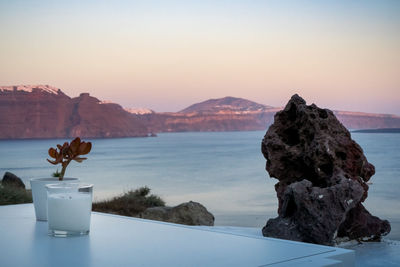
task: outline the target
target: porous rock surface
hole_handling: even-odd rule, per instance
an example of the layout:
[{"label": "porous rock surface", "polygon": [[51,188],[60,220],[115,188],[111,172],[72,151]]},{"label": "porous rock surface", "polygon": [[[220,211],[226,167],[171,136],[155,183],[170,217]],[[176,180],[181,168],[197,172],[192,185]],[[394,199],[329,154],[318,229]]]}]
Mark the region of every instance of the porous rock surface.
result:
[{"label": "porous rock surface", "polygon": [[201,204],[196,202],[190,201],[179,205],[174,207],[157,207],[147,208],[144,212],[140,213],[138,217],[146,219],[162,221],[180,224],[191,225],[195,225],[214,226],[214,216]]},{"label": "porous rock surface", "polygon": [[280,238],[313,243],[332,245],[337,237],[378,239],[390,231],[390,223],[371,215],[361,203],[368,197],[368,187],[367,183],[375,172],[374,166],[368,162],[360,146],[352,140],[349,132],[337,119],[331,110],[319,108],[314,104],[308,106],[300,96],[294,95],[283,110],[277,113],[262,142],[262,153],[267,160],[266,169],[271,177],[280,180],[275,186],[279,203],[278,210],[278,217],[269,220],[262,231],[264,236]]}]

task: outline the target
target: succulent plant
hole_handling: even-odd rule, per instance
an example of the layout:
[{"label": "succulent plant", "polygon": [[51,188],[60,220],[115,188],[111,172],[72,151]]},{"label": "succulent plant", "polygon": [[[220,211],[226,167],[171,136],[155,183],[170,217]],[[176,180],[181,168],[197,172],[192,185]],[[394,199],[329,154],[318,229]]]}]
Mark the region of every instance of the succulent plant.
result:
[{"label": "succulent plant", "polygon": [[49,148],[48,153],[50,157],[55,160],[51,160],[47,159],[48,162],[54,165],[61,164],[62,165],[62,169],[58,177],[60,181],[63,180],[66,169],[69,164],[72,160],[76,161],[80,163],[88,158],[81,157],[79,156],[88,154],[91,150],[92,145],[91,142],[85,142],[81,141],[79,137],[76,137],[71,143],[65,142],[63,145],[57,144],[57,148],[52,148],[54,147]]}]

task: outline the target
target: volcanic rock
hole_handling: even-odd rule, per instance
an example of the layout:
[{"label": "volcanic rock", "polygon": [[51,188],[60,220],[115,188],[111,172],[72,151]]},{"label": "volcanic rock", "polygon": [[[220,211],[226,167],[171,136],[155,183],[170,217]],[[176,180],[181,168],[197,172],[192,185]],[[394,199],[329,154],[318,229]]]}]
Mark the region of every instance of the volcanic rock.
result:
[{"label": "volcanic rock", "polygon": [[337,119],[331,110],[318,108],[315,104],[307,106],[305,101],[298,95],[294,95],[283,110],[277,113],[262,142],[262,153],[267,160],[266,169],[271,177],[280,180],[275,186],[279,202],[277,218],[269,220],[263,230],[263,235],[267,236],[328,245],[332,245],[336,237],[347,237],[353,239],[363,238],[378,239],[390,231],[390,224],[371,215],[362,205],[368,194],[368,181],[375,172],[374,166],[367,161],[362,149],[356,142],[352,140],[349,132]]},{"label": "volcanic rock", "polygon": [[25,189],[25,185],[21,179],[17,176],[14,174],[9,172],[5,172],[5,173],[2,180],[2,185],[5,186],[11,186],[19,188]]},{"label": "volcanic rock", "polygon": [[180,224],[191,225],[195,225],[214,226],[214,217],[204,206],[199,203],[190,201],[179,205],[174,207],[155,207],[149,208],[142,212],[138,217],[146,219],[162,221]]}]

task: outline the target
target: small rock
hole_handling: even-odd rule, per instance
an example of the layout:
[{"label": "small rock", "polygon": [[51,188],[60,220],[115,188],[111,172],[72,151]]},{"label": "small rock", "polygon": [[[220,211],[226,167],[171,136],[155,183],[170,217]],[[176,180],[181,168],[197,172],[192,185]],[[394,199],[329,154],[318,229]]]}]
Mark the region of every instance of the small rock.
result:
[{"label": "small rock", "polygon": [[2,185],[5,186],[11,186],[19,188],[25,189],[25,185],[19,177],[12,173],[8,172],[6,172],[3,177],[2,181]]},{"label": "small rock", "polygon": [[138,217],[146,219],[162,221],[180,224],[191,225],[197,225],[214,226],[214,217],[204,206],[199,203],[190,201],[179,205],[174,207],[155,207],[146,209],[144,212],[140,213]]}]

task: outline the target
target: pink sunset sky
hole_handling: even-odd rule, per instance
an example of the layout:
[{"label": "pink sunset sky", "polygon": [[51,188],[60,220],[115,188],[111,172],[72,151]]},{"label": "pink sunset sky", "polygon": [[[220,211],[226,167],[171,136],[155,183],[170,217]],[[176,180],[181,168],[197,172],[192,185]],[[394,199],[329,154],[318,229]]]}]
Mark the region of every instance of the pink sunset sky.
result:
[{"label": "pink sunset sky", "polygon": [[188,1],[0,1],[0,85],[35,84],[49,84],[60,88],[68,95],[75,96],[85,91],[102,100],[110,100],[126,107],[146,107],[158,111],[178,111],[196,102],[227,96],[241,97],[272,106],[283,106],[293,93],[298,93],[310,103],[314,102],[321,107],[342,110],[400,114],[400,1]]}]

